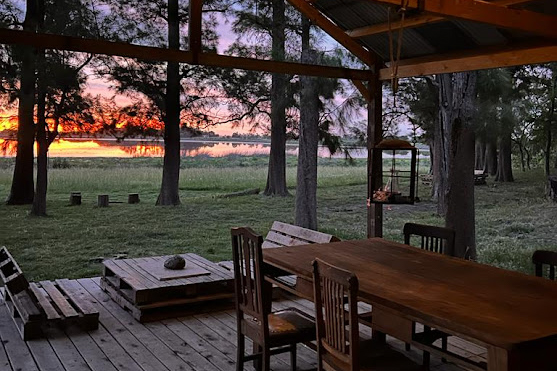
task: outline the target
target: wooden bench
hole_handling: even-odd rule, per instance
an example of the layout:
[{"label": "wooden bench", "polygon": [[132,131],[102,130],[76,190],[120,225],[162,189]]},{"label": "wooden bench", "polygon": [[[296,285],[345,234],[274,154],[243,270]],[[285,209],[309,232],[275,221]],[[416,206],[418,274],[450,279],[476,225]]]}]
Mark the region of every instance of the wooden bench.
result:
[{"label": "wooden bench", "polygon": [[333,235],[285,223],[276,220],[272,225],[271,229],[266,236],[262,246],[264,248],[302,245],[314,243],[327,243],[341,240]]},{"label": "wooden bench", "polygon": [[483,185],[487,184],[486,180],[488,176],[488,174],[484,173],[483,170],[475,170],[474,173],[474,184],[477,185]]},{"label": "wooden bench", "polygon": [[422,185],[428,186],[432,186],[433,182],[433,175],[429,174],[423,174],[419,176],[421,177],[420,178]]},{"label": "wooden bench", "polygon": [[42,328],[46,325],[58,324],[65,326],[72,324],[78,325],[86,331],[97,329],[98,325],[99,313],[92,303],[95,299],[74,281],[66,279],[60,279],[55,281],[28,282],[17,263],[5,247],[0,247],[0,278],[5,286],[4,296],[6,304],[20,334],[25,341],[41,337],[43,333]]}]

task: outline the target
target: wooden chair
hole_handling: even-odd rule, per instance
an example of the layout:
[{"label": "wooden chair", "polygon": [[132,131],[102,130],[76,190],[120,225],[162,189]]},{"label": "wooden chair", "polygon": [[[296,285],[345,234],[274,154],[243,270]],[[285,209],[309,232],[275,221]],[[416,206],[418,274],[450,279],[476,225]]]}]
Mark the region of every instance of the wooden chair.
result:
[{"label": "wooden chair", "polygon": [[354,274],[317,259],[313,263],[314,298],[317,329],[318,370],[330,370],[349,371],[364,370],[385,371],[389,370],[406,371],[422,370],[422,367],[416,364],[402,354],[391,349],[383,342],[371,340],[365,341],[360,341],[357,308],[358,279]]},{"label": "wooden chair", "polygon": [[[291,355],[291,363],[292,371],[296,369],[296,344],[309,342],[315,339],[315,324],[312,318],[295,308],[291,308],[271,313],[271,285],[264,280],[262,253],[262,237],[249,228],[233,228],[231,231],[232,239],[236,299],[237,329],[237,371],[243,370],[245,361],[254,360],[256,369],[269,371],[270,355],[289,351]],[[253,354],[245,355],[245,336],[253,340]]]},{"label": "wooden chair", "polygon": [[540,277],[544,277],[544,265],[546,265],[547,278],[551,280],[556,280],[557,256],[557,252],[553,251],[538,250],[534,252],[532,257],[532,261],[535,266],[535,272],[536,276]]},{"label": "wooden chair", "polygon": [[[413,236],[419,237],[420,242],[419,248],[425,250],[450,256],[455,256],[455,231],[449,228],[411,223],[406,223],[403,228],[404,239],[404,243],[412,246],[411,241]],[[424,326],[424,331],[427,335],[428,342],[432,343],[441,338],[441,347],[445,352],[447,349],[447,339],[449,335],[438,330],[433,330],[428,326]],[[429,352],[424,352],[424,365],[429,366],[430,356]],[[410,345],[406,343],[406,350],[410,350]],[[414,323],[412,332],[415,333],[415,325]]]},{"label": "wooden chair", "polygon": [[411,242],[412,236],[416,236],[420,238],[420,248],[426,250],[451,256],[455,254],[454,248],[455,240],[455,231],[452,229],[441,227],[410,223],[406,223],[403,228],[404,238],[404,243],[408,245],[412,245]]}]

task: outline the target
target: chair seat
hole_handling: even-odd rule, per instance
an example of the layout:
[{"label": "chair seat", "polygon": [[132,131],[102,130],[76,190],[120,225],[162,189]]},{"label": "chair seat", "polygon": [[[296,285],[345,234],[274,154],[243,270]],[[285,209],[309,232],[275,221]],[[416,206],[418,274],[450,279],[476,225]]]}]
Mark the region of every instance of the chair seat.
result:
[{"label": "chair seat", "polygon": [[287,344],[295,342],[308,342],[316,339],[316,329],[314,320],[310,316],[295,308],[288,308],[286,309],[271,313],[268,318],[269,332],[272,344]]},{"label": "chair seat", "polygon": [[371,340],[367,340],[363,341],[360,341],[360,370],[387,371],[414,371],[423,370],[423,367],[414,362],[401,353],[393,349],[386,344]]}]

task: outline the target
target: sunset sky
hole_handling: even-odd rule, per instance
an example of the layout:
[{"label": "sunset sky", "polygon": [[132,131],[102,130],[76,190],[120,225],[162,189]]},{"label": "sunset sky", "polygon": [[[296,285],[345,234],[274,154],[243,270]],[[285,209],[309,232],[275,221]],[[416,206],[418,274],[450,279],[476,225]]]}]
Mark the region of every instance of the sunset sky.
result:
[{"label": "sunset sky", "polygon": [[[90,73],[85,92],[94,96],[100,95],[107,98],[114,97],[117,104],[121,106],[127,105],[132,102],[129,97],[122,95],[118,95],[111,89],[110,82],[94,76]],[[232,30],[230,24],[222,16],[217,16],[219,23],[216,30],[219,36],[218,51],[221,54],[225,54],[225,50],[236,40],[237,36]],[[0,130],[4,130],[13,127],[17,124],[17,119],[13,118],[18,115],[16,107],[7,111],[4,107],[0,107]],[[220,135],[225,136],[230,135],[235,132],[247,132],[251,129],[248,127],[239,127],[233,128],[231,124],[222,124],[207,128],[206,130],[215,132]],[[320,47],[333,50],[338,44],[328,36],[323,35],[319,41]],[[215,116],[219,116],[226,112],[226,107],[223,105],[215,111],[211,113]],[[257,132],[262,134],[262,131]]]}]

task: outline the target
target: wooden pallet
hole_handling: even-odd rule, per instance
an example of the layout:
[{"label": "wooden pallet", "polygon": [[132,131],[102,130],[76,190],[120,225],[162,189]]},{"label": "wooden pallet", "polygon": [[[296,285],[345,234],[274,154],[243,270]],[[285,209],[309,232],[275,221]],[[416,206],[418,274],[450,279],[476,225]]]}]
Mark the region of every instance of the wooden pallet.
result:
[{"label": "wooden pallet", "polygon": [[184,254],[183,257],[189,262],[187,266],[201,268],[209,273],[192,276],[170,279],[158,277],[155,270],[144,269],[152,264],[162,265],[168,256],[115,260],[107,260],[103,262],[104,268],[101,280],[101,287],[111,298],[140,322],[146,322],[183,315],[191,311],[197,304],[229,299],[234,298],[233,273],[195,254]]},{"label": "wooden pallet", "polygon": [[24,340],[30,340],[43,336],[43,326],[64,326],[76,325],[87,331],[98,329],[99,312],[93,304],[94,298],[73,281],[66,279],[62,279],[54,281],[28,282],[15,261],[6,248],[2,247],[0,251],[0,277],[5,285],[4,297],[6,305],[17,328]]}]

